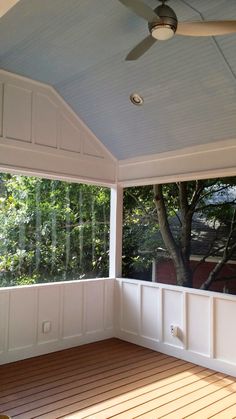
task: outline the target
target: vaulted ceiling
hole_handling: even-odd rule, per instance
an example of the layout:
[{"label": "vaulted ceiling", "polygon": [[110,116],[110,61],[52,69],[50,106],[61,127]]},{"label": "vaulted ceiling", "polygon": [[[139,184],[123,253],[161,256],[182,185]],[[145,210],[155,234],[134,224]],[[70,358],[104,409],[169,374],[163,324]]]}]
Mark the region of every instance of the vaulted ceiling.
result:
[{"label": "vaulted ceiling", "polygon": [[[236,128],[236,35],[223,36],[214,38],[194,38],[177,36],[169,41],[156,43],[142,58],[134,62],[125,62],[125,55],[148,33],[145,21],[133,14],[116,0],[20,0],[18,4],[0,19],[0,68],[52,85],[117,159],[122,159],[177,150],[190,146],[206,144],[220,140],[235,138]],[[170,0],[168,4],[174,9],[180,21],[207,19],[236,19],[236,0]],[[138,107],[131,104],[129,97],[132,92],[139,92],[144,99],[144,106]],[[146,4],[154,8],[158,5],[157,0],[146,0]]]}]

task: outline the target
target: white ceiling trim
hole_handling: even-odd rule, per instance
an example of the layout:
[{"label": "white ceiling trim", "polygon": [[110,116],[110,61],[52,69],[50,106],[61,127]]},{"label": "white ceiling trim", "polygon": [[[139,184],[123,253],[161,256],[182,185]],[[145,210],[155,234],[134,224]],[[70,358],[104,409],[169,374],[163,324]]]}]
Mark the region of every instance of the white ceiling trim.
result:
[{"label": "white ceiling trim", "polygon": [[146,156],[119,161],[118,182],[125,187],[151,184],[158,183],[167,183],[175,181],[184,181],[203,178],[230,176],[236,175],[236,138],[225,140],[198,146],[190,147],[180,150],[153,155]]}]

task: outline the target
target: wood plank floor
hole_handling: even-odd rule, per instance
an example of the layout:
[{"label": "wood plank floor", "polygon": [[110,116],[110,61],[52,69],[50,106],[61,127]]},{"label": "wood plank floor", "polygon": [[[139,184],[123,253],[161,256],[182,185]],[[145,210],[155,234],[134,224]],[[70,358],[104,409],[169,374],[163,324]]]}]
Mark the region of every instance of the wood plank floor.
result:
[{"label": "wood plank floor", "polygon": [[21,419],[44,418],[52,419],[57,418],[78,419],[86,418],[97,419],[114,418],[118,419],[145,418],[155,419],[160,418],[176,419],[187,417],[193,419],[216,418],[236,418],[236,379],[217,372],[116,339],[110,339],[105,341],[98,342],[6,365],[0,367],[0,414],[6,414],[13,418]]}]

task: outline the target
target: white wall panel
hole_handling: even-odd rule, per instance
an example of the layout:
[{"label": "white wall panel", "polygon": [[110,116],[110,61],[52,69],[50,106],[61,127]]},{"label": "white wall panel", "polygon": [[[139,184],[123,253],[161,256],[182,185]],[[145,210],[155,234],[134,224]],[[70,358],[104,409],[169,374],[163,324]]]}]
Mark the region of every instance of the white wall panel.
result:
[{"label": "white wall panel", "polygon": [[[60,287],[56,285],[50,285],[45,287],[40,287],[38,291],[38,342],[43,343],[53,341],[59,339],[59,324],[60,316],[59,318],[60,304]],[[51,321],[51,329],[49,333],[43,333],[42,326],[45,321]]]},{"label": "white wall panel", "polygon": [[78,153],[82,152],[81,151],[81,133],[79,129],[73,124],[73,122],[63,115],[61,115],[60,120],[60,136],[59,143],[60,149]]},{"label": "white wall panel", "polygon": [[236,363],[236,329],[235,325],[236,313],[236,302],[228,300],[217,298],[215,301],[215,330],[217,327],[217,332],[215,335],[215,357],[228,362]]},{"label": "white wall panel", "polygon": [[104,325],[105,329],[111,329],[113,328],[114,320],[114,281],[106,281],[105,284],[105,323]]},{"label": "white wall panel", "polygon": [[2,292],[0,295],[0,353],[4,351],[6,344],[5,340],[6,338],[7,328],[8,318],[7,320],[8,314],[8,292]]},{"label": "white wall panel", "polygon": [[[164,297],[163,304],[164,310],[163,314],[164,320],[164,339],[165,343],[166,343],[180,347],[183,347],[183,337],[184,333],[183,328],[183,317],[182,313],[183,301],[182,293],[177,291],[172,290],[164,290]],[[173,337],[170,332],[171,325],[177,326],[180,332],[179,337]]]},{"label": "white wall panel", "polygon": [[90,281],[85,288],[84,304],[85,326],[86,333],[90,333],[97,332],[101,331],[104,327],[104,281]]},{"label": "white wall panel", "polygon": [[8,84],[6,83],[4,93],[4,136],[10,139],[14,139],[19,140],[25,142],[31,142],[31,131],[32,109],[32,91],[29,89],[23,88],[19,86]]},{"label": "white wall panel", "polygon": [[[148,347],[175,357],[232,375],[236,376],[236,329],[234,325],[236,316],[236,296],[232,296],[205,291],[130,279],[116,279],[115,293],[118,297],[116,303],[116,312],[122,322],[116,322],[118,337],[136,344]],[[171,325],[179,327],[179,337],[172,337],[170,328]]]},{"label": "white wall panel", "polygon": [[10,350],[27,347],[34,345],[36,341],[36,322],[37,296],[37,292],[32,288],[25,288],[23,296],[21,290],[17,289],[10,294],[9,326],[9,340],[8,344]]},{"label": "white wall panel", "polygon": [[[113,313],[114,279],[95,279],[51,284],[27,286],[22,287],[0,288],[0,364],[55,351],[114,336]],[[49,333],[43,333],[42,327],[43,321],[48,321],[52,324]]]},{"label": "white wall panel", "polygon": [[187,299],[187,333],[188,349],[194,352],[201,353],[205,355],[210,355],[210,338],[211,334],[210,329],[211,325],[210,316],[210,297],[207,297],[194,294],[188,294]]},{"label": "white wall panel", "polygon": [[102,149],[95,144],[92,143],[88,141],[86,141],[86,137],[84,134],[84,148],[83,150],[85,155],[90,156],[102,158],[103,157],[103,153]]},{"label": "white wall panel", "polygon": [[72,337],[79,336],[83,333],[83,283],[79,283],[75,283],[65,284],[63,288],[63,337],[66,338]]},{"label": "white wall panel", "polygon": [[157,340],[159,339],[159,332],[158,327],[160,322],[159,315],[159,303],[160,305],[159,297],[160,299],[159,292],[159,288],[153,287],[143,285],[141,288],[141,332],[142,336]]},{"label": "white wall panel", "polygon": [[121,316],[122,314],[121,321],[121,325],[122,329],[131,333],[138,334],[139,324],[140,309],[139,298],[139,287],[138,283],[128,283],[122,282],[122,294],[121,299],[122,309]]},{"label": "white wall panel", "polygon": [[58,122],[58,114],[56,105],[55,105],[46,94],[36,93],[34,99],[34,137],[35,143],[49,147],[57,147]]}]

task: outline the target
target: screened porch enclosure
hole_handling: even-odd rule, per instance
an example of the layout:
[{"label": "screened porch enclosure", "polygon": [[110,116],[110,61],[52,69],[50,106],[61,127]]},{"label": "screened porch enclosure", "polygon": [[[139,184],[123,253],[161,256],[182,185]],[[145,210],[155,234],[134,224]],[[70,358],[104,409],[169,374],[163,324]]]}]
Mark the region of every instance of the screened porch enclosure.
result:
[{"label": "screened porch enclosure", "polygon": [[[0,168],[3,173],[37,176],[58,180],[103,186],[110,189],[109,278],[104,278],[0,288],[0,362],[4,371],[21,370],[24,366],[38,364],[44,370],[43,359],[50,361],[54,352],[65,350],[70,354],[82,354],[84,350],[82,345],[92,343],[92,348],[103,348],[103,344],[95,342],[111,339],[104,344],[104,353],[109,352],[106,346],[117,344],[130,354],[142,351],[149,356],[189,367],[204,377],[212,375],[222,386],[218,394],[214,383],[205,378],[197,384],[204,387],[203,393],[199,392],[204,398],[208,392],[210,398],[205,406],[196,403],[196,411],[186,410],[190,415],[202,408],[207,409],[216,401],[220,410],[209,410],[212,415],[224,411],[234,417],[236,413],[232,413],[235,394],[234,379],[236,375],[236,330],[233,323],[236,313],[236,296],[227,295],[161,284],[122,278],[122,231],[123,187],[193,179],[235,175],[236,159],[236,147],[235,138],[142,157],[117,160],[96,137],[52,87],[0,70],[0,105]],[[17,417],[31,411],[29,407],[17,408],[26,404],[23,398],[14,405],[9,404],[9,412]],[[135,410],[134,416],[153,417],[147,413],[160,407],[150,400],[146,411]],[[121,399],[129,406],[128,410],[137,408],[122,393]],[[45,409],[44,413],[37,409],[36,417],[42,414],[53,415]],[[134,393],[131,397],[143,397],[142,390]],[[118,356],[117,375],[123,362]],[[113,409],[113,405],[102,405],[100,409]],[[173,336],[171,329],[174,325],[177,329],[177,335]],[[114,407],[114,415],[125,414]],[[92,351],[88,358],[93,363],[95,356]],[[14,390],[6,397],[15,398]],[[10,364],[21,360],[27,364]],[[162,415],[173,414],[161,409]],[[120,339],[128,343],[122,343],[113,339]],[[4,399],[4,403],[10,403],[10,399]],[[72,409],[64,415],[76,412]],[[137,391],[131,386],[128,391]],[[50,327],[44,327],[49,321]],[[46,357],[34,360],[38,356]],[[147,390],[156,391],[153,387]],[[120,404],[117,398],[115,405]],[[177,373],[174,368],[173,377]],[[47,406],[47,401],[41,404]]]}]

